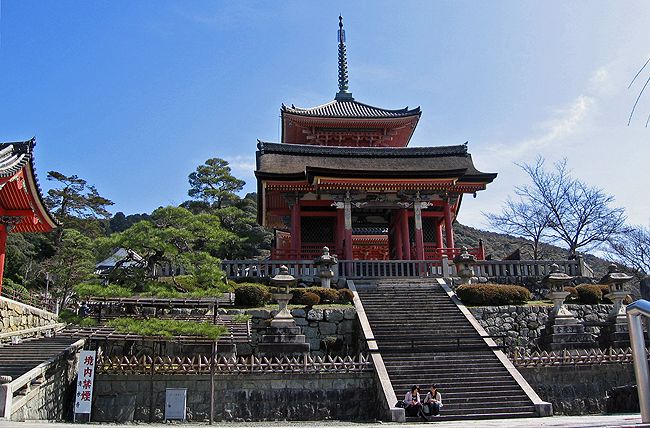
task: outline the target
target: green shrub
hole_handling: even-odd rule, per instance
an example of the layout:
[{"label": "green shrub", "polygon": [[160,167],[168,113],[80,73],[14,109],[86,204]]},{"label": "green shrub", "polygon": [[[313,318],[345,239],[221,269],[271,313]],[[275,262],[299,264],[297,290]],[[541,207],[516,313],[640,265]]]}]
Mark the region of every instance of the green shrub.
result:
[{"label": "green shrub", "polygon": [[312,287],[306,290],[310,292],[316,294],[319,298],[320,303],[325,304],[336,303],[339,299],[339,292],[335,289],[319,287]]},{"label": "green shrub", "polygon": [[235,289],[235,305],[240,306],[256,307],[264,305],[270,301],[272,297],[267,287],[259,284],[245,283],[238,285]]},{"label": "green shrub", "polygon": [[348,303],[352,303],[354,298],[354,295],[352,291],[348,289],[342,289],[338,290],[339,297],[337,302],[340,303],[344,304]]},{"label": "green shrub", "polygon": [[577,301],[579,297],[578,293],[575,287],[570,286],[564,287],[564,291],[571,293],[567,297],[567,301]]},{"label": "green shrub", "polygon": [[609,298],[605,297],[609,292],[609,287],[606,285],[602,284],[598,284],[596,285],[600,288],[602,295],[602,299],[601,303],[605,303],[609,304],[613,303]]},{"label": "green shrub", "polygon": [[530,291],[524,287],[513,285],[485,284],[477,284],[475,285],[462,285],[456,289],[456,293],[461,300],[467,305],[485,306],[515,304],[522,304],[531,299]]},{"label": "green shrub", "polygon": [[87,317],[82,317],[78,315],[73,311],[69,309],[64,309],[59,313],[58,317],[58,321],[69,324],[78,325],[82,327],[92,327],[97,325],[97,321],[93,318]]},{"label": "green shrub", "polygon": [[320,300],[320,297],[316,294],[310,291],[306,291],[301,297],[299,303],[308,306],[313,306],[319,304]]},{"label": "green shrub", "polygon": [[9,278],[3,278],[3,286],[4,294],[11,296],[12,294],[25,296],[29,296],[29,290],[21,284],[17,283],[13,281]]},{"label": "green shrub", "polygon": [[196,336],[201,336],[216,340],[228,330],[224,325],[216,325],[209,323],[188,321],[157,319],[153,318],[149,319],[117,318],[108,322],[108,326],[113,327],[118,332],[139,334],[143,336],[164,337],[172,338],[179,335]]},{"label": "green shrub", "polygon": [[80,298],[99,297],[130,297],[134,294],[131,289],[120,285],[112,284],[105,285],[98,282],[87,282],[78,284],[74,288],[75,292]]},{"label": "green shrub", "polygon": [[308,293],[308,289],[304,288],[292,288],[294,289],[290,289],[290,292],[293,296],[291,300],[290,301],[291,304],[301,304],[300,302],[303,296],[307,291]]},{"label": "green shrub", "polygon": [[583,304],[599,304],[602,300],[602,291],[600,285],[585,284],[581,284],[576,287],[577,292],[579,297],[579,302]]}]

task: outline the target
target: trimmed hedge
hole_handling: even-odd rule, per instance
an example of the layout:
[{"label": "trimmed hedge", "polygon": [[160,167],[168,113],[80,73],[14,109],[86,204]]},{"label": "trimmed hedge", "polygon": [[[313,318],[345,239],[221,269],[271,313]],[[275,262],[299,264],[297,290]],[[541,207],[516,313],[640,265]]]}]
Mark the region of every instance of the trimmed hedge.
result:
[{"label": "trimmed hedge", "polygon": [[336,303],[339,299],[339,294],[338,290],[330,288],[316,287],[308,288],[308,291],[316,294],[319,298],[320,303],[328,304],[331,303]]},{"label": "trimmed hedge", "polygon": [[346,288],[347,289],[342,289],[338,290],[339,296],[338,304],[339,303],[345,304],[349,303],[353,302],[354,295],[352,291]]},{"label": "trimmed hedge", "polygon": [[267,303],[271,300],[272,296],[267,287],[260,284],[244,283],[238,285],[235,289],[235,305],[240,306],[256,307],[265,305]]},{"label": "trimmed hedge", "polygon": [[603,297],[602,289],[600,285],[584,284],[580,284],[576,288],[578,294],[579,302],[585,304],[597,304],[601,302]]},{"label": "trimmed hedge", "polygon": [[311,306],[316,305],[320,303],[320,297],[316,294],[312,292],[308,291],[301,296],[300,301],[299,303],[307,306]]},{"label": "trimmed hedge", "polygon": [[456,293],[465,305],[486,306],[493,306],[513,304],[522,304],[531,299],[531,294],[529,290],[522,286],[493,284],[478,284],[474,285],[462,285],[456,289]]}]

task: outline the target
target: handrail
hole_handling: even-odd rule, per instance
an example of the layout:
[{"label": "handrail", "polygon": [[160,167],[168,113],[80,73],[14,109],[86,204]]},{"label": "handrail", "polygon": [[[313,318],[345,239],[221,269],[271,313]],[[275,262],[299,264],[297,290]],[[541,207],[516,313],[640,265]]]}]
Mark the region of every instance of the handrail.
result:
[{"label": "handrail", "polygon": [[51,324],[20,330],[2,333],[0,333],[0,341],[6,338],[15,337],[19,337],[41,332],[42,331],[57,330],[62,329],[67,325],[64,323],[55,323]]},{"label": "handrail", "polygon": [[650,380],[646,349],[645,344],[642,321],[640,317],[643,316],[650,318],[650,301],[641,299],[627,306],[626,310],[629,327],[629,331],[632,350],[639,402],[642,419],[642,423],[650,423]]}]

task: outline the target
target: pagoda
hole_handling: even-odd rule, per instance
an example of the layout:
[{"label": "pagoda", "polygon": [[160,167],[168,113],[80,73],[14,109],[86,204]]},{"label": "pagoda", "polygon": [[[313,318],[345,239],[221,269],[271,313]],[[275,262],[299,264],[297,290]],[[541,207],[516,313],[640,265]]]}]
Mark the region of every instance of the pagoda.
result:
[{"label": "pagoda", "polygon": [[[271,257],[277,260],[308,260],[321,256],[324,245],[344,260],[437,260],[444,254],[451,258],[460,252],[454,245],[453,222],[459,211],[463,195],[475,195],[495,179],[496,174],[479,172],[475,167],[466,145],[426,147],[407,147],[421,116],[421,108],[389,110],[356,101],[349,89],[345,38],[342,17],[339,17],[338,44],[338,90],[333,101],[313,108],[281,107],[282,135],[280,143],[258,142],[255,173],[258,186],[258,223],[275,231],[275,242]],[[481,246],[473,250],[478,259],[483,259],[483,252]]]},{"label": "pagoda", "polygon": [[28,141],[5,143],[0,143],[0,292],[1,294],[4,269],[6,245],[8,233],[41,232],[49,232],[57,227],[57,222],[46,207],[41,195],[33,163],[33,153],[35,145],[35,138]]}]

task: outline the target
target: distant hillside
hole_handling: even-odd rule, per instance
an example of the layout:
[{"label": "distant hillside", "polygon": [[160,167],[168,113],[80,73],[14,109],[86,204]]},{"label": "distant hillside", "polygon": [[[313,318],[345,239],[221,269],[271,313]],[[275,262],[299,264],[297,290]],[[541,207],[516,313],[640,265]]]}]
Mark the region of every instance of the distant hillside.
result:
[{"label": "distant hillside", "polygon": [[[486,231],[455,223],[454,226],[455,246],[477,247],[479,239],[483,240],[486,256],[491,255],[493,259],[503,259],[518,249],[521,251],[522,259],[532,259],[531,245],[531,241],[521,238],[505,234]],[[610,262],[606,260],[590,254],[583,254],[587,263],[593,268],[597,277],[604,275]],[[561,260],[567,258],[568,251],[558,246],[543,244],[542,249],[544,259],[552,259]]]}]

